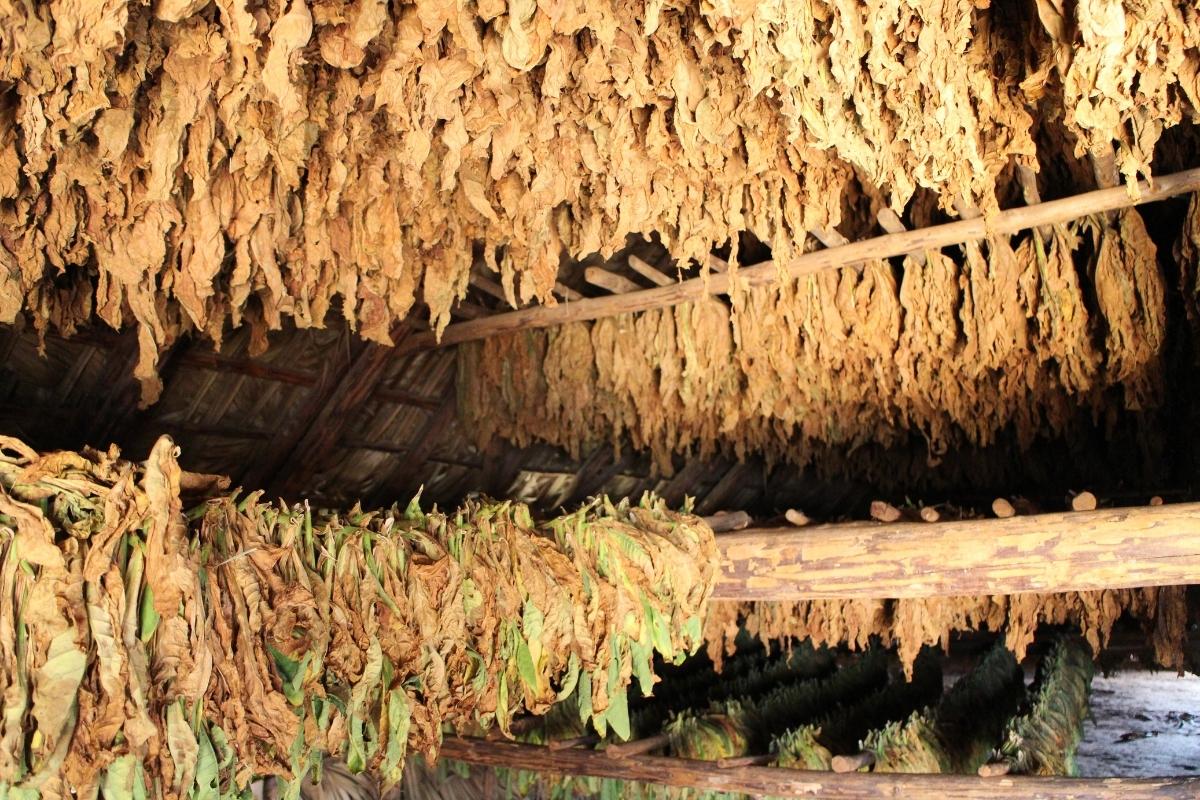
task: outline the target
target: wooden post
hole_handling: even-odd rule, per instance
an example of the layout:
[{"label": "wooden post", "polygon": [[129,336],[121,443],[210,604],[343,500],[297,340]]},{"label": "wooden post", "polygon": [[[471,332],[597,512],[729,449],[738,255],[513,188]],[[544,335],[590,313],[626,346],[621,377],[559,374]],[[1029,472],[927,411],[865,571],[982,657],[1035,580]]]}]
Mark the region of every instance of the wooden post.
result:
[{"label": "wooden post", "polygon": [[939,522],[858,523],[748,530],[716,537],[722,563],[713,598],[721,600],[794,600],[828,598],[892,598],[1077,591],[1200,583],[1200,502],[1020,516],[1003,519],[976,519]]},{"label": "wooden post", "polygon": [[[1015,233],[1035,227],[1069,221],[1080,217],[1159,200],[1200,189],[1200,168],[1156,177],[1153,184],[1138,182],[1139,197],[1133,198],[1124,186],[1092,191],[1072,197],[1002,211],[990,217],[966,219],[905,232],[886,235],[803,254],[782,267],[770,261],[738,269],[738,279],[748,286],[774,284],[781,276],[800,277],[861,262],[926,251]],[[461,343],[519,330],[547,327],[676,305],[730,292],[730,274],[718,271],[703,278],[695,278],[660,287],[588,299],[555,306],[538,305],[477,320],[448,325],[439,340],[432,331],[408,339],[400,348],[407,352]]]},{"label": "wooden post", "polygon": [[558,750],[512,742],[451,737],[443,742],[440,756],[476,765],[524,769],[554,774],[589,776],[647,782],[668,786],[760,796],[838,800],[881,800],[885,798],[953,797],[968,800],[1150,800],[1194,800],[1200,790],[1200,778],[1095,779],[1013,776],[988,778],[954,775],[867,774],[806,771],[750,765],[721,765],[717,762],[637,755],[615,760],[602,751]]}]

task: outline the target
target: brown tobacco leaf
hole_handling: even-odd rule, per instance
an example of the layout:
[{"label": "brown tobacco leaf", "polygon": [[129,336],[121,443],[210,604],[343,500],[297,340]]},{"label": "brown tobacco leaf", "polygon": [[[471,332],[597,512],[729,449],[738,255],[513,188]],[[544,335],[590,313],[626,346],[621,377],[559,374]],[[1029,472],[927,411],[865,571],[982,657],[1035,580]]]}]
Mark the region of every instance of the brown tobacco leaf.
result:
[{"label": "brown tobacco leaf", "polygon": [[567,700],[579,719],[629,737],[628,687],[635,676],[644,693],[652,689],[654,656],[676,663],[699,647],[707,602],[716,578],[713,531],[692,515],[672,512],[649,496],[639,506],[599,501],[539,526],[519,503],[475,503],[450,516],[407,509],[315,513],[306,506],[261,503],[259,497],[216,496],[184,516],[175,446],[164,436],[141,466],[122,461],[114,451],[38,455],[14,439],[0,440],[0,785],[62,797],[66,787],[107,796],[185,797],[240,796],[254,776],[280,775],[296,790],[313,765],[337,754],[355,771],[372,770],[388,784],[398,782],[409,747],[435,759],[444,727],[470,732],[496,725],[507,734],[513,718]]},{"label": "brown tobacco leaf", "polygon": [[[899,211],[923,189],[944,208],[963,196],[988,213],[996,210],[997,183],[1012,163],[1036,166],[1035,120],[1062,117],[1082,153],[1117,145],[1117,163],[1127,178],[1146,173],[1162,130],[1196,116],[1200,98],[1200,20],[1189,0],[1088,0],[1061,7],[1043,2],[1035,19],[1002,3],[865,0],[831,2],[546,4],[533,2],[462,4],[308,0],[109,3],[17,3],[0,20],[0,81],[12,87],[0,115],[0,322],[26,311],[39,332],[71,333],[95,316],[115,328],[137,327],[144,401],[158,396],[157,355],[185,333],[201,332],[218,343],[228,326],[250,325],[256,350],[288,316],[300,327],[324,325],[334,304],[363,337],[383,343],[420,297],[440,332],[464,292],[477,252],[516,302],[549,302],[561,258],[614,253],[634,234],[658,233],[678,263],[689,264],[749,231],[783,264],[803,250],[807,230],[835,227],[862,194]],[[723,427],[755,427],[755,421],[730,412]],[[1058,158],[1061,142],[1040,160]]]},{"label": "brown tobacco leaf", "polygon": [[[869,444],[888,447],[919,431],[934,460],[958,445],[990,446],[1010,426],[1024,447],[1039,436],[1062,434],[1084,412],[1109,408],[1110,389],[1121,389],[1126,409],[1152,408],[1160,402],[1165,316],[1163,277],[1139,213],[1132,210],[1120,213],[1118,228],[1097,230],[1098,254],[1081,249],[1079,230],[1095,230],[1095,222],[1053,227],[1047,240],[1037,231],[1013,241],[999,239],[967,247],[962,263],[941,252],[905,259],[902,270],[883,262],[811,276],[783,285],[734,291],[729,305],[712,300],[585,323],[499,336],[459,347],[460,418],[482,447],[499,435],[520,446],[539,440],[563,447],[577,458],[604,440],[650,453],[657,472],[670,475],[677,457],[761,454],[769,461],[807,465],[822,448],[853,452]],[[1094,290],[1097,312],[1088,311]]]},{"label": "brown tobacco leaf", "polygon": [[1023,659],[1039,625],[1077,625],[1095,655],[1107,644],[1115,623],[1124,613],[1140,621],[1153,643],[1157,661],[1168,668],[1183,669],[1187,604],[1182,587],[1158,588],[1018,595],[860,601],[817,600],[798,602],[713,602],[706,631],[709,655],[719,667],[723,655],[731,653],[740,620],[750,634],[765,641],[789,642],[792,638],[811,638],[813,645],[845,645],[858,650],[865,649],[876,635],[887,645],[896,645],[903,665],[910,676],[913,663],[925,645],[949,646],[951,632],[985,630],[1004,633],[1006,643],[1018,659]]}]

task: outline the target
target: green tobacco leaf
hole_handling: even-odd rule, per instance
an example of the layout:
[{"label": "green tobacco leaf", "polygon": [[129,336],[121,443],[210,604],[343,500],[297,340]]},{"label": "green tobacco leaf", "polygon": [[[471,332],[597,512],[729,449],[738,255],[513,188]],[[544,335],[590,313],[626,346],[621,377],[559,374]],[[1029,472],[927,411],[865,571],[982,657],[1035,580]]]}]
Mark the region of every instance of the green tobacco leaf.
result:
[{"label": "green tobacco leaf", "polygon": [[107,769],[101,786],[100,795],[105,800],[146,800],[147,794],[142,764],[133,754],[127,754],[114,760]]},{"label": "green tobacco leaf", "polygon": [[623,740],[628,740],[630,736],[630,729],[627,692],[624,688],[617,692],[612,694],[609,699],[609,706],[605,715],[608,724],[616,736]]},{"label": "green tobacco leaf", "polygon": [[534,665],[529,647],[524,637],[515,632],[514,643],[518,672],[523,683],[532,691],[536,692],[537,686],[537,672]]},{"label": "green tobacco leaf", "polygon": [[206,732],[201,730],[199,736],[195,780],[195,789],[191,800],[220,800],[220,780],[218,760],[211,741]]},{"label": "green tobacco leaf", "polygon": [[[37,731],[43,738],[44,745],[57,744],[61,737],[70,736],[77,694],[87,663],[87,655],[75,645],[74,629],[68,629],[59,634],[51,641],[46,662],[33,673],[32,714],[37,722]],[[41,768],[42,764],[34,763],[30,765],[35,771]]]},{"label": "green tobacco leaf", "polygon": [[151,586],[146,583],[141,597],[140,612],[139,638],[143,642],[149,642],[156,631],[161,618],[154,605],[154,594]]},{"label": "green tobacco leaf", "polygon": [[394,784],[400,780],[406,750],[406,746],[411,720],[411,709],[406,694],[400,689],[392,689],[389,693],[387,708],[387,720],[388,742],[380,772],[381,777],[386,785]]}]

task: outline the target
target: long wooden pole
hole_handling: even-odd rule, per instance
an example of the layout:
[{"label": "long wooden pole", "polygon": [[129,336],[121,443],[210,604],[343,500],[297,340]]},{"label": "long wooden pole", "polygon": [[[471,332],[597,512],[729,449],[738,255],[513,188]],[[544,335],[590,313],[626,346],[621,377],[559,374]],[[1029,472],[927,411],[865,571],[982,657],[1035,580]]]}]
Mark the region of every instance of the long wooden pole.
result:
[{"label": "long wooden pole", "polygon": [[725,600],[791,600],[829,598],[901,598],[1033,592],[1058,592],[1200,583],[1200,503],[1177,504],[931,523],[849,523],[800,528],[750,529],[716,537],[722,565],[713,598]]},{"label": "long wooden pole", "polygon": [[952,775],[844,774],[744,765],[722,766],[715,762],[648,756],[634,756],[617,759],[595,750],[552,750],[546,747],[509,742],[450,737],[443,742],[440,756],[476,765],[534,770],[539,772],[640,781],[675,787],[761,796],[839,800],[880,800],[884,798],[954,797],[969,800],[1152,800],[1196,798],[1200,792],[1200,778],[1093,779],[1007,776],[991,778]]},{"label": "long wooden pole", "polygon": [[[1200,189],[1200,168],[1154,178],[1154,183],[1138,182],[1139,197],[1132,199],[1124,186],[1092,191],[1075,196],[1006,210],[990,218],[978,217],[873,238],[803,254],[785,266],[770,261],[738,270],[737,279],[749,286],[776,282],[782,273],[795,278],[859,262],[927,251],[1038,227],[1065,222],[1089,215],[1156,201]],[[552,306],[540,305],[449,325],[438,341],[430,331],[411,336],[399,346],[402,353],[461,343],[523,329],[540,328],[672,306],[709,296],[729,293],[731,276],[723,272],[655,288],[580,300]]]}]

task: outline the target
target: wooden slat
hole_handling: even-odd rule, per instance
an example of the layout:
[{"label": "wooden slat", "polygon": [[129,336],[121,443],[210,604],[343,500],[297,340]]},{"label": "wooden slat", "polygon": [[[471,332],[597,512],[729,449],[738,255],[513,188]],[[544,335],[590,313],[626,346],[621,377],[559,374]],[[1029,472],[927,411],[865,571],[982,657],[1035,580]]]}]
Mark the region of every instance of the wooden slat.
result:
[{"label": "wooden slat", "polygon": [[796,770],[652,756],[613,758],[602,751],[559,749],[513,742],[449,737],[441,744],[441,757],[483,766],[517,768],[548,773],[611,778],[728,793],[793,798],[824,798],[828,800],[881,800],[885,798],[963,798],[969,800],[1126,800],[1194,799],[1200,791],[1200,778],[1073,778],[1008,776],[989,778],[956,775],[852,774]]},{"label": "wooden slat", "polygon": [[225,356],[218,353],[200,351],[193,348],[179,358],[179,366],[236,374],[293,385],[312,386],[317,382],[318,377],[309,373],[279,367],[272,364]]},{"label": "wooden slat", "polygon": [[396,459],[393,467],[382,479],[372,494],[372,506],[388,506],[394,503],[406,504],[421,486],[425,477],[424,468],[444,436],[446,428],[455,421],[457,413],[457,395],[453,381],[447,388],[440,408],[432,413],[406,456]]},{"label": "wooden slat", "polygon": [[657,286],[668,286],[675,282],[671,277],[665,274],[656,267],[652,265],[635,255],[631,255],[627,261],[629,267],[643,277],[649,280]]},{"label": "wooden slat", "polygon": [[590,284],[617,294],[636,292],[642,289],[636,283],[618,274],[600,267],[587,267],[584,272],[585,280]]},{"label": "wooden slat", "polygon": [[[908,230],[898,215],[890,208],[885,206],[880,209],[876,215],[877,220],[882,228],[890,234],[902,233]],[[926,263],[926,257],[924,253],[915,253],[911,256],[918,264],[923,265]]]},{"label": "wooden slat", "polygon": [[[329,456],[337,445],[347,424],[356,418],[355,410],[369,398],[386,373],[386,367],[396,353],[395,349],[372,342],[364,343],[352,342],[353,354],[349,360],[338,363],[315,390],[295,418],[289,421],[287,428],[275,438],[253,470],[244,477],[242,482],[249,487],[269,486],[287,495],[303,492],[315,469],[330,462]],[[399,323],[390,331],[393,341],[402,342],[411,329],[405,323]]]},{"label": "wooden slat", "polygon": [[[1159,200],[1200,189],[1200,168],[1155,178],[1153,186],[1144,181],[1138,184],[1140,196],[1133,200],[1124,187],[1098,190],[1071,197],[1003,211],[990,218],[961,220],[902,233],[886,235],[803,254],[782,269],[771,261],[740,269],[737,276],[748,285],[766,285],[778,280],[781,272],[795,278],[859,262],[925,251],[1017,232],[1034,227],[1069,221],[1083,216]],[[439,341],[429,332],[412,337],[401,347],[409,351],[456,344],[523,329],[545,327],[677,305],[712,295],[727,294],[730,287],[728,274],[716,273],[666,286],[552,306],[541,305],[448,326]]]},{"label": "wooden slat", "polygon": [[797,528],[753,529],[716,537],[722,565],[713,599],[738,600],[791,600],[825,598],[892,598],[1078,591],[1200,583],[1200,502],[988,519],[938,522],[854,523]]}]

